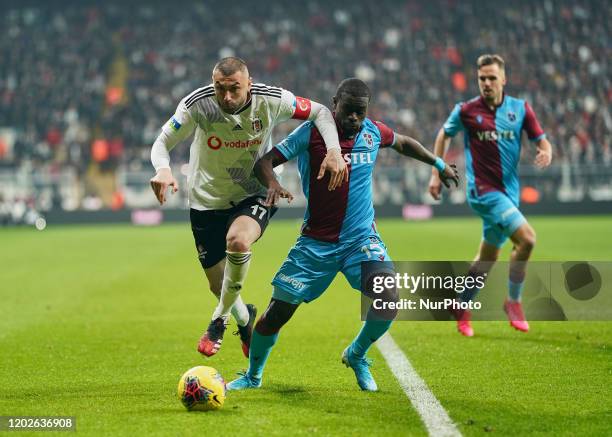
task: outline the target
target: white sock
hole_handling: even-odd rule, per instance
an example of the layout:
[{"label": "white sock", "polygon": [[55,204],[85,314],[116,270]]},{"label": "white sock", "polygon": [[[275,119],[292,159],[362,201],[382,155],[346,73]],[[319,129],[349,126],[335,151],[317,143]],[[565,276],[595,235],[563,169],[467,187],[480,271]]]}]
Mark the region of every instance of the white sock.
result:
[{"label": "white sock", "polygon": [[[247,326],[249,319],[249,315],[248,310],[242,299],[240,295],[239,295],[236,300],[231,310],[231,313],[238,325],[243,326]],[[217,300],[220,301],[220,295]]]},{"label": "white sock", "polygon": [[247,326],[249,319],[249,312],[240,295],[239,294],[231,310],[231,313],[238,325],[243,326]]},{"label": "white sock", "polygon": [[[240,292],[250,264],[251,252],[227,252],[227,257],[224,271],[224,275],[219,303],[212,316],[212,320],[222,317],[227,320],[232,309],[240,296]],[[238,323],[243,325],[247,322],[239,323],[244,321],[244,315],[246,312],[246,319],[248,323],[248,312],[243,302],[241,301],[244,312],[238,307],[238,311],[240,311]]]}]

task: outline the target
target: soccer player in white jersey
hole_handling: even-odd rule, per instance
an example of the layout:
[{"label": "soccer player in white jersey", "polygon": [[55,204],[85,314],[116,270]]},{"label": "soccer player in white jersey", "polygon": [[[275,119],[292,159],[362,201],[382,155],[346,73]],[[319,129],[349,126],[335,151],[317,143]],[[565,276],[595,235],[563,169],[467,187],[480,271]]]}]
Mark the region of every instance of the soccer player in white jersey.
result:
[{"label": "soccer player in white jersey", "polygon": [[326,180],[329,190],[333,190],[344,182],[348,175],[340,150],[337,129],[331,112],[324,106],[280,88],[252,83],[246,63],[238,57],[228,57],[219,61],[213,69],[212,84],[196,90],[181,100],[174,115],[163,127],[152,147],[151,158],[157,174],[151,179],[151,186],[160,204],[165,202],[167,187],[178,192],[178,183],[171,173],[169,152],[175,145],[196,131],[190,150],[188,183],[191,226],[199,259],[208,279],[211,291],[220,299],[207,330],[198,343],[198,351],[206,356],[212,356],[219,350],[230,314],[236,319],[244,355],[248,357],[250,340],[257,309],[252,305],[245,305],[239,295],[250,264],[251,246],[263,233],[276,208],[265,205],[266,191],[253,174],[254,163],[272,147],[271,134],[274,126],[292,118],[313,121],[325,139],[328,152],[317,177]]}]

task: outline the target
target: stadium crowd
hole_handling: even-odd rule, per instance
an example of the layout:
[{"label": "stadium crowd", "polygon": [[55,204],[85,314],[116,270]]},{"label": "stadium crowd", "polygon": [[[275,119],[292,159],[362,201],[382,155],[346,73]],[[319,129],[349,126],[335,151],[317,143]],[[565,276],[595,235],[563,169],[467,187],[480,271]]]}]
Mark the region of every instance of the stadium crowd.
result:
[{"label": "stadium crowd", "polygon": [[[56,171],[70,165],[81,176],[93,160],[108,167],[150,171],[149,149],[161,125],[171,116],[179,100],[193,89],[209,83],[212,66],[221,56],[236,55],[246,59],[254,80],[284,87],[328,105],[340,79],[355,75],[369,83],[374,93],[370,117],[383,120],[398,131],[414,136],[431,148],[435,134],[456,102],[478,95],[474,63],[482,52],[498,52],[507,59],[508,93],[530,100],[555,148],[556,161],[611,164],[612,98],[609,65],[612,54],[609,27],[612,17],[606,0],[484,3],[472,0],[346,2],[317,0],[299,4],[277,0],[254,4],[244,1],[228,3],[216,1],[183,4],[131,2],[78,3],[63,8],[61,2],[41,2],[39,6],[12,6],[0,18],[4,34],[0,41],[0,129],[13,128],[13,146],[0,139],[0,167],[26,168],[30,171]],[[189,148],[182,146],[174,156],[174,162],[186,162]],[[397,165],[393,154],[381,154],[382,164]],[[296,125],[289,125],[276,132],[278,140]],[[126,65],[123,75],[114,68],[118,62]],[[119,81],[119,92],[109,84]],[[529,163],[534,150],[528,147]]]}]

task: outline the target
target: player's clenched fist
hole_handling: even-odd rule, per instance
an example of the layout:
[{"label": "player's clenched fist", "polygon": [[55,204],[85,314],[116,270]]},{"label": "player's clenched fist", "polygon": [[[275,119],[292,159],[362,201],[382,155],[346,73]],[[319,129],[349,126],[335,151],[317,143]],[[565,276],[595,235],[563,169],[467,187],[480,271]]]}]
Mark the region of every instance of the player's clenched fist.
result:
[{"label": "player's clenched fist", "polygon": [[162,206],[166,199],[166,191],[168,187],[172,187],[172,192],[173,194],[178,191],[179,187],[178,183],[172,174],[171,170],[168,168],[161,168],[154,177],[150,179],[150,183],[153,191],[157,199]]}]

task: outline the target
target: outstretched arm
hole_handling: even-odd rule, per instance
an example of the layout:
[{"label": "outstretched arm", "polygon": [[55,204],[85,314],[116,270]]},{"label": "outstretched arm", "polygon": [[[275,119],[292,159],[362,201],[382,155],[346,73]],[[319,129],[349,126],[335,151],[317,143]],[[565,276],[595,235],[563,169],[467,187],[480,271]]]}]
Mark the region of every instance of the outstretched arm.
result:
[{"label": "outstretched arm", "polygon": [[395,136],[395,142],[392,147],[401,154],[411,157],[433,166],[432,172],[438,171],[439,179],[448,188],[450,188],[450,182],[454,182],[456,187],[458,187],[459,179],[455,164],[448,165],[443,161],[441,157],[433,154],[420,143],[416,140],[408,136],[397,134]]},{"label": "outstretched arm", "polygon": [[312,107],[310,119],[315,125],[321,134],[326,145],[327,151],[326,155],[322,163],[318,174],[317,179],[322,179],[327,170],[330,174],[330,181],[328,187],[329,190],[333,190],[338,187],[344,182],[348,182],[348,170],[345,162],[342,157],[341,152],[336,125],[332,114],[328,108],[316,102],[311,101]]},{"label": "outstretched arm", "polygon": [[282,90],[281,104],[279,115],[279,120],[283,121],[291,118],[296,119],[309,121],[313,123],[319,131],[325,143],[327,150],[326,155],[321,165],[317,178],[321,180],[324,176],[325,172],[329,172],[330,176],[328,187],[329,190],[333,190],[339,186],[345,181],[348,181],[348,171],[347,166],[341,154],[341,150],[335,121],[332,114],[328,108],[321,104],[306,98],[296,96],[288,90]]},{"label": "outstretched arm", "polygon": [[293,195],[291,193],[281,186],[274,172],[273,168],[281,164],[287,160],[279,154],[278,150],[272,149],[256,162],[254,168],[254,173],[255,175],[262,185],[268,189],[266,200],[264,204],[266,206],[271,206],[276,205],[280,198],[286,198],[289,204],[293,199]]}]

